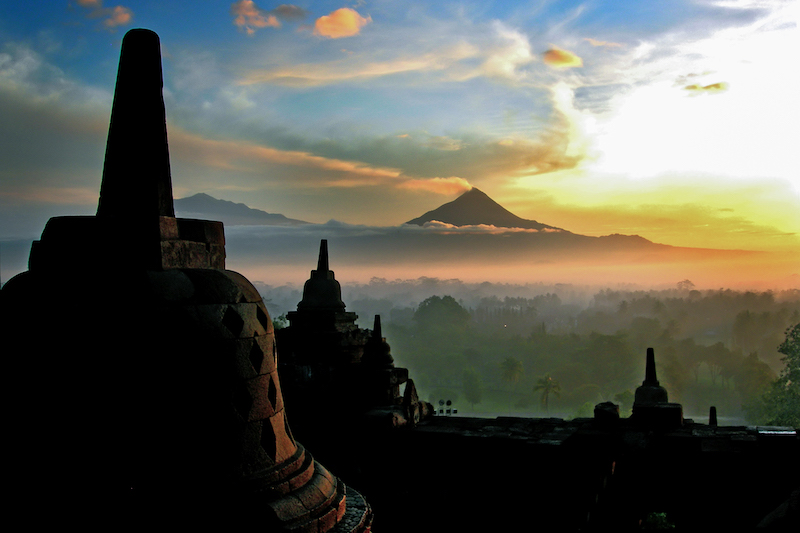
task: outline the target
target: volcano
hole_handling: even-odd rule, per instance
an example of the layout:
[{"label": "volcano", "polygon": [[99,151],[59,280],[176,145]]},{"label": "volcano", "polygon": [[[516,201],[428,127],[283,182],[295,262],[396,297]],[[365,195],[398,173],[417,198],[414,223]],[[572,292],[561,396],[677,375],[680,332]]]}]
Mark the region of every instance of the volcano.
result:
[{"label": "volcano", "polygon": [[421,226],[428,222],[437,221],[457,226],[488,225],[498,227],[542,230],[546,229],[569,233],[565,230],[544,224],[534,220],[524,219],[510,212],[477,188],[472,188],[471,190],[463,194],[456,199],[405,223]]}]

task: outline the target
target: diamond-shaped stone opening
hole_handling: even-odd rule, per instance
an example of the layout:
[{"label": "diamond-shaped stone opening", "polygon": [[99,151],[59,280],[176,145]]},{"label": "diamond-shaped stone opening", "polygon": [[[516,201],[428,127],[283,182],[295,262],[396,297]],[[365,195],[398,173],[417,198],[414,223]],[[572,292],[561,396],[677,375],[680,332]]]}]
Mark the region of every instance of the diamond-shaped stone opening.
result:
[{"label": "diamond-shaped stone opening", "polygon": [[252,347],[250,351],[249,358],[250,362],[254,369],[257,374],[260,374],[264,357],[264,354],[256,339],[254,339]]},{"label": "diamond-shaped stone opening", "polygon": [[239,337],[244,326],[244,321],[239,314],[234,308],[229,306],[226,311],[222,319],[222,323],[231,333],[235,337]]},{"label": "diamond-shaped stone opening", "polygon": [[257,319],[264,329],[265,331],[269,331],[270,320],[266,312],[262,308],[261,306],[258,306],[256,315]]},{"label": "diamond-shaped stone opening", "polygon": [[247,420],[253,403],[252,397],[244,383],[240,383],[234,390],[232,399],[234,407],[243,419]]},{"label": "diamond-shaped stone opening", "polygon": [[277,398],[277,388],[274,381],[272,376],[270,376],[269,382],[268,399],[273,411],[277,411],[277,404],[276,406]]},{"label": "diamond-shaped stone opening", "polygon": [[270,459],[275,460],[277,448],[277,440],[271,423],[271,419],[268,418],[263,421],[261,435],[261,446],[267,454]]}]

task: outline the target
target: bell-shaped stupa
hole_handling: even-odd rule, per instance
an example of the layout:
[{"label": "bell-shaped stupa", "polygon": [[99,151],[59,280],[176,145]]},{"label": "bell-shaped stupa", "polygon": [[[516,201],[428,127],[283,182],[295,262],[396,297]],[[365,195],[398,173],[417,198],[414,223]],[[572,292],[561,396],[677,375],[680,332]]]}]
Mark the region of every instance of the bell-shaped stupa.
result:
[{"label": "bell-shaped stupa", "polygon": [[272,321],[257,290],[242,275],[225,269],[224,229],[221,222],[181,219],[174,217],[164,105],[159,37],[150,30],[136,29],[124,36],[97,216],[52,218],[32,248],[29,269],[8,282],[2,290],[2,321],[22,343],[10,367],[18,379],[12,421],[14,454],[19,465],[11,476],[20,505],[41,506],[43,492],[58,494],[61,502],[71,499],[87,504],[89,494],[126,487],[133,517],[162,519],[166,516],[224,519],[226,523],[275,531],[369,531],[372,512],[363,498],[319,464],[291,435],[280,385]]}]

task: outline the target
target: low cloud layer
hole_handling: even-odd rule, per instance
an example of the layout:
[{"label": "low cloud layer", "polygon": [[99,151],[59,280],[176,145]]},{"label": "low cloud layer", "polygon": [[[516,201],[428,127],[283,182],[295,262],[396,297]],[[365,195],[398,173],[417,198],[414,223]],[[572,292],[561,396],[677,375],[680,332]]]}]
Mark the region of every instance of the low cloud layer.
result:
[{"label": "low cloud layer", "polygon": [[564,231],[557,228],[530,229],[528,228],[515,228],[499,227],[492,225],[481,224],[477,225],[469,225],[457,226],[436,220],[423,223],[422,227],[428,230],[447,235],[454,234],[489,234],[496,235],[518,233],[529,233],[533,234],[540,233],[559,233]]}]

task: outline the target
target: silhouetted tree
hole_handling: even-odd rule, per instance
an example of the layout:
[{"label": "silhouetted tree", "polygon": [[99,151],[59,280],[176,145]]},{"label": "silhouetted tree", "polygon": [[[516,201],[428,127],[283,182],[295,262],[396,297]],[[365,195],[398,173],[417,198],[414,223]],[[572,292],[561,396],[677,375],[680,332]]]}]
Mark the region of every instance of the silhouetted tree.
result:
[{"label": "silhouetted tree", "polygon": [[780,360],[786,362],[786,367],[782,370],[778,379],[773,383],[768,391],[762,396],[760,400],[747,408],[749,417],[754,418],[756,422],[771,425],[782,425],[794,427],[800,427],[800,323],[786,330],[786,339],[778,348],[779,352],[786,356]]},{"label": "silhouetted tree", "polygon": [[541,398],[541,402],[548,414],[549,414],[549,398],[551,394],[555,395],[556,397],[560,396],[560,384],[547,373],[544,377],[539,379],[534,387],[534,391],[542,391]]},{"label": "silhouetted tree", "polygon": [[511,356],[507,357],[500,363],[503,381],[516,385],[520,380],[524,374],[524,368],[522,362]]},{"label": "silhouetted tree", "polygon": [[669,392],[671,401],[680,401],[687,386],[691,378],[690,373],[684,366],[676,355],[674,347],[671,346],[666,349],[661,357],[663,362],[660,364],[659,373],[663,378],[664,383],[662,384]]},{"label": "silhouetted tree", "polygon": [[446,295],[442,297],[436,296],[432,296],[424,300],[418,307],[414,314],[413,319],[419,327],[424,328],[444,329],[453,328],[462,329],[466,327],[471,319],[470,313],[464,308],[451,296]]},{"label": "silhouetted tree", "polygon": [[472,368],[468,368],[463,371],[462,377],[463,389],[465,398],[471,405],[473,409],[475,404],[480,403],[482,399],[481,382],[479,374]]},{"label": "silhouetted tree", "polygon": [[748,356],[744,358],[734,378],[736,390],[742,400],[743,404],[747,405],[753,402],[769,388],[771,383],[776,379],[776,375],[768,365],[759,359],[757,352],[751,352]]},{"label": "silhouetted tree", "polygon": [[287,316],[284,312],[284,314],[280,315],[273,320],[273,326],[274,330],[282,329],[288,326],[288,321]]},{"label": "silhouetted tree", "polygon": [[613,396],[613,400],[619,404],[620,408],[620,416],[630,416],[633,404],[635,397],[634,393],[630,390],[626,390]]}]

